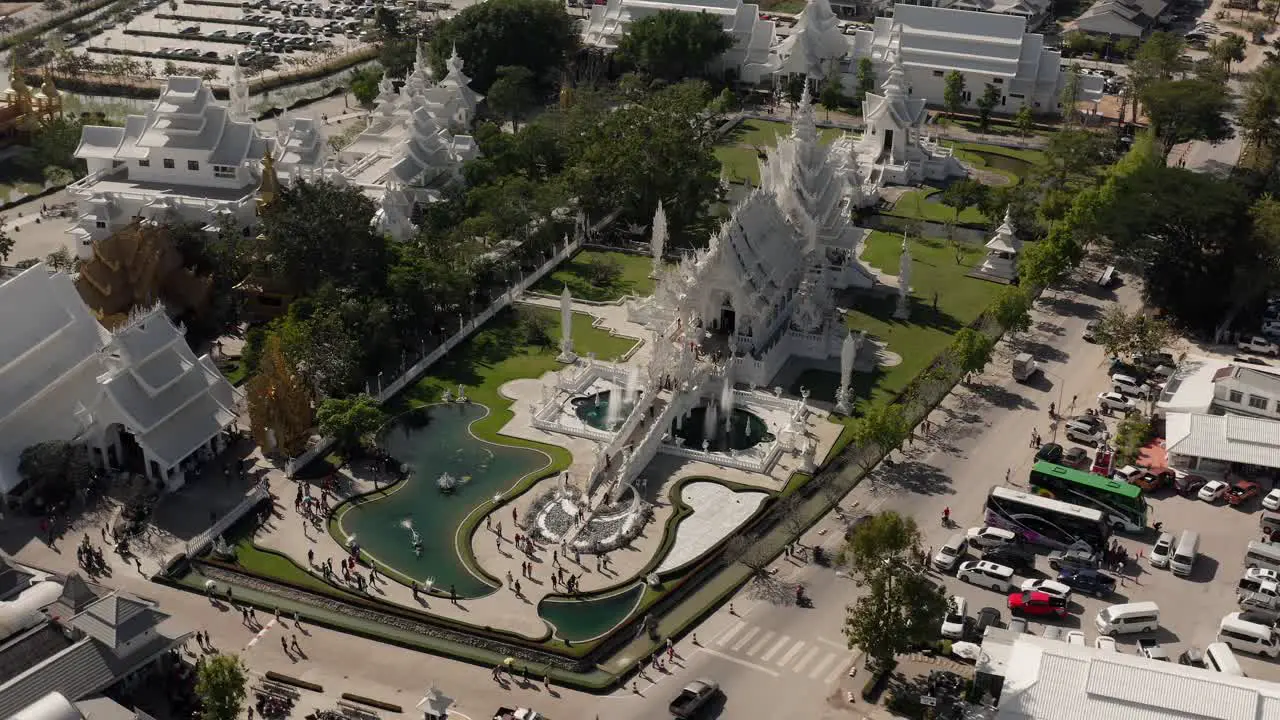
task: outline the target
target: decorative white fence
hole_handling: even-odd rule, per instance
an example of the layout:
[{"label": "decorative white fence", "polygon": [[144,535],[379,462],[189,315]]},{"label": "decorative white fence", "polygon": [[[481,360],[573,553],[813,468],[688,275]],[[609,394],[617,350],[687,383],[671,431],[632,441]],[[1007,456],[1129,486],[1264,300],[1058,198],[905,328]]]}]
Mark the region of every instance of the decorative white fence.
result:
[{"label": "decorative white fence", "polygon": [[194,557],[203,551],[214,539],[222,534],[248,511],[270,495],[266,480],[257,485],[244,499],[207,529],[185,543],[187,557]]},{"label": "decorative white fence", "polygon": [[[398,393],[423,374],[435,363],[464,341],[474,332],[500,311],[512,305],[531,287],[557,266],[580,249],[584,241],[584,235],[580,233],[575,239],[568,242],[546,262],[493,300],[485,310],[461,325],[459,329],[443,343],[404,371],[401,376],[389,384],[378,388],[377,392],[369,393],[381,404]],[[289,466],[289,476],[328,451],[334,440],[330,436],[320,439],[314,446],[295,459]]]}]

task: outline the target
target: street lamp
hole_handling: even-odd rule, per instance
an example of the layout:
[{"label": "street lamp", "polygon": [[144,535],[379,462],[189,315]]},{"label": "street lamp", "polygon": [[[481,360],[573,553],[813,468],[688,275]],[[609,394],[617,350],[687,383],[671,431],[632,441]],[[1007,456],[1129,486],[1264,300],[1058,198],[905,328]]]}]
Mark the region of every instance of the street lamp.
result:
[{"label": "street lamp", "polygon": [[[1063,409],[1062,402],[1062,393],[1065,380],[1059,375],[1041,367],[1042,372],[1056,380],[1058,395],[1055,407],[1057,413],[1061,414]],[[1051,416],[1050,420],[1051,422],[1052,439],[1056,442],[1056,436],[1058,425],[1057,418]]]}]

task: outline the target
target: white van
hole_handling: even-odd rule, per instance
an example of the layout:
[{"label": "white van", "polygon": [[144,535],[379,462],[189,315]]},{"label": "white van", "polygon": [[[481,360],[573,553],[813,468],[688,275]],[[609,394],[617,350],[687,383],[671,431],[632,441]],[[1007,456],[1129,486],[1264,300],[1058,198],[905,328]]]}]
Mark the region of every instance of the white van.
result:
[{"label": "white van", "polygon": [[1259,541],[1250,541],[1248,545],[1245,560],[1246,568],[1262,568],[1274,570],[1280,573],[1280,544],[1267,543]]},{"label": "white van", "polygon": [[1170,561],[1170,568],[1175,575],[1182,576],[1189,576],[1191,572],[1198,555],[1199,534],[1191,530],[1187,530],[1182,533]]},{"label": "white van", "polygon": [[1159,626],[1159,608],[1155,602],[1146,601],[1126,604],[1112,605],[1098,612],[1095,621],[1096,628],[1101,635],[1127,634],[1141,632],[1154,632]]},{"label": "white van", "polygon": [[1207,667],[1221,673],[1233,676],[1241,677],[1245,676],[1229,646],[1222,642],[1215,642],[1207,646],[1204,653],[1204,660]]},{"label": "white van", "polygon": [[1241,620],[1239,612],[1233,612],[1223,618],[1218,635],[1218,640],[1235,650],[1275,657],[1280,654],[1280,639],[1272,628],[1258,623]]}]

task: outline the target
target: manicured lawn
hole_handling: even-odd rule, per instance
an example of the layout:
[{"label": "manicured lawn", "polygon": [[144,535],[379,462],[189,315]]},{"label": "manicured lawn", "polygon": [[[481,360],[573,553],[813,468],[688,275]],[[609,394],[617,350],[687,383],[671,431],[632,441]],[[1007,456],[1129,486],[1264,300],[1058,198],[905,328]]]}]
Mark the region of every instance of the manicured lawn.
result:
[{"label": "manicured lawn", "polygon": [[[952,336],[979,316],[999,291],[1000,285],[965,276],[984,256],[984,248],[964,244],[961,264],[957,264],[954,250],[945,240],[933,238],[912,241],[912,305],[910,319],[903,321],[892,318],[896,305],[896,293],[880,298],[861,296],[846,315],[847,325],[889,345],[888,350],[903,357],[899,365],[869,373],[854,372],[853,384],[860,408],[868,403],[890,399],[905,388],[951,341]],[[901,252],[901,236],[874,231],[868,239],[862,256],[864,261],[886,273],[897,274]],[[796,383],[812,389],[815,399],[833,399],[840,380],[835,373],[811,371],[802,374]],[[932,307],[935,292],[937,296],[937,310]]]},{"label": "manicured lawn", "polygon": [[319,578],[308,573],[287,557],[258,548],[254,545],[251,537],[246,537],[235,545],[237,563],[247,571],[265,577],[273,578],[319,592],[328,593],[334,592],[334,588]]},{"label": "manicured lawn", "polygon": [[[895,204],[891,214],[898,216],[942,223],[951,222],[956,218],[953,208],[940,203],[940,196],[934,200],[929,200],[928,197],[942,192],[934,187],[905,192]],[[960,223],[982,224],[988,222],[988,218],[973,206],[961,212],[959,218]]]},{"label": "manicured lawn", "polygon": [[756,151],[748,147],[728,146],[719,146],[714,149],[715,154],[726,174],[729,182],[740,183],[749,181],[754,185],[758,186],[760,181],[759,172],[759,159]]},{"label": "manicured lawn", "polygon": [[[652,294],[655,281],[649,277],[652,267],[652,258],[638,255],[611,251],[584,250],[558,267],[534,287],[534,291],[558,295],[566,285],[575,298],[592,301],[605,302],[617,300],[627,295],[644,296]],[[621,272],[613,281],[605,285],[599,285],[593,277],[592,266],[603,261],[616,263]]]},{"label": "manicured lawn", "polygon": [[[746,120],[738,125],[732,133],[725,140],[737,145],[751,147],[772,147],[776,145],[779,138],[789,135],[791,131],[791,125],[785,122],[758,120]],[[832,142],[840,137],[844,131],[838,128],[819,128],[819,141],[825,144]],[[820,110],[817,118],[821,120]]]},{"label": "manicured lawn", "polygon": [[[570,461],[569,452],[563,448],[499,435],[499,430],[512,418],[511,401],[497,391],[510,380],[537,377],[564,366],[556,360],[560,338],[559,313],[553,309],[523,305],[498,315],[479,331],[435,365],[429,374],[405,390],[394,402],[393,412],[437,402],[445,389],[456,392],[459,384],[464,385],[466,394],[472,401],[486,405],[491,413],[471,427],[480,438],[510,445],[536,448],[549,453],[557,463]],[[607,331],[592,327],[592,316],[574,313],[572,335],[576,352],[582,357],[593,351],[599,360],[614,360],[624,355],[637,341],[631,339],[611,336]],[[548,331],[552,342],[545,346],[527,344],[522,336],[519,318],[520,313],[535,313],[552,321]]]},{"label": "manicured lawn", "polygon": [[1042,150],[1016,148],[967,142],[955,142],[950,144],[955,150],[989,154],[1002,155],[1020,160],[1032,164],[1041,164],[1045,162],[1045,156]]}]

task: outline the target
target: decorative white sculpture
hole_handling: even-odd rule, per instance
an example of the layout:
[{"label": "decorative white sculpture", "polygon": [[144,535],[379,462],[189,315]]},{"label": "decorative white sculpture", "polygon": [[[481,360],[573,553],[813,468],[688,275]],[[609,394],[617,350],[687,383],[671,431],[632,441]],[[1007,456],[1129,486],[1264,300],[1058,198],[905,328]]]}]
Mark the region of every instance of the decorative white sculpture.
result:
[{"label": "decorative white sculpture", "polygon": [[576,361],[578,357],[574,351],[572,337],[572,298],[566,284],[561,295],[560,306],[562,330],[561,351],[557,358],[559,362],[568,364]]},{"label": "decorative white sculpture", "polygon": [[904,232],[898,279],[898,296],[897,307],[893,316],[896,319],[904,320],[908,318],[910,313],[909,306],[909,301],[911,266],[911,258],[908,238]]},{"label": "decorative white sculpture", "polygon": [[841,383],[837,395],[836,411],[843,414],[848,415],[852,413],[851,394],[851,376],[859,347],[859,343],[855,336],[854,332],[850,330],[842,344],[841,355]]},{"label": "decorative white sculpture", "polygon": [[651,240],[651,249],[653,260],[653,265],[650,277],[657,278],[661,270],[663,253],[668,233],[667,222],[664,209],[661,201],[659,201],[653,220]]}]

